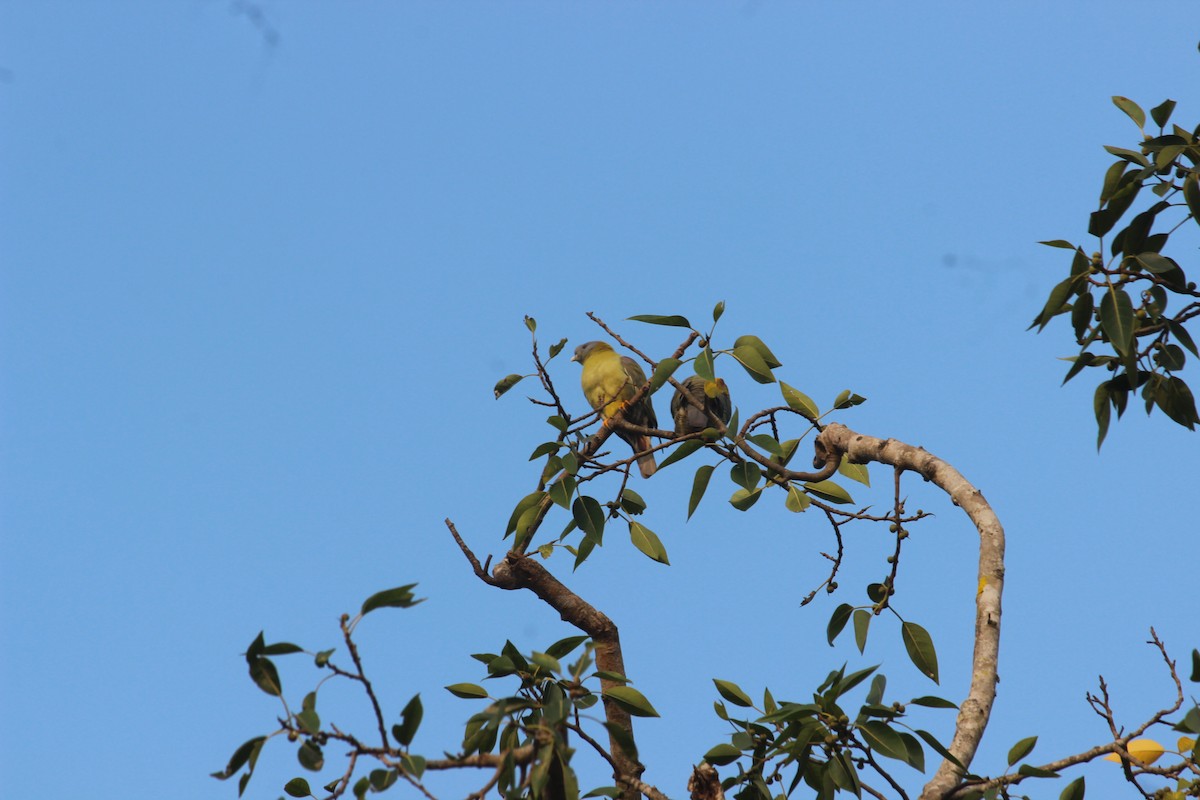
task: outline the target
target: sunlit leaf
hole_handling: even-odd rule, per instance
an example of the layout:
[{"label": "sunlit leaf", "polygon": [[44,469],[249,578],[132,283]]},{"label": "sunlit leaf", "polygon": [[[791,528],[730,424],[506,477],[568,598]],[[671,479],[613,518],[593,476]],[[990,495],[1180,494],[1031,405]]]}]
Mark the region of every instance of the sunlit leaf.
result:
[{"label": "sunlit leaf", "polygon": [[838,470],[838,472],[847,477],[869,487],[870,481],[867,465],[863,464],[856,464],[849,461],[847,456],[844,455]]},{"label": "sunlit leaf", "polygon": [[750,335],[744,335],[739,337],[734,343],[734,348],[748,348],[755,351],[768,368],[773,369],[783,366],[764,342],[756,336]]},{"label": "sunlit leaf", "polygon": [[756,503],[762,494],[763,486],[752,490],[742,488],[737,490],[731,497],[729,502],[740,511],[746,511]]},{"label": "sunlit leaf", "polygon": [[[1164,747],[1154,740],[1147,738],[1137,738],[1127,743],[1126,748],[1132,760],[1141,765],[1150,765],[1157,761],[1165,751]],[[1120,763],[1120,756],[1116,753],[1110,753],[1103,759]]]},{"label": "sunlit leaf", "polygon": [[449,691],[456,696],[465,699],[480,699],[488,697],[487,691],[484,688],[472,683],[457,683],[444,687]]},{"label": "sunlit leaf", "polygon": [[807,492],[829,502],[843,504],[853,503],[853,499],[844,488],[829,480],[805,483],[804,487]]},{"label": "sunlit leaf", "polygon": [[812,398],[781,381],[780,386],[782,395],[785,402],[792,409],[798,412],[807,419],[815,422],[819,416],[819,410]]},{"label": "sunlit leaf", "polygon": [[653,560],[665,565],[669,565],[668,557],[664,546],[658,536],[648,528],[636,521],[629,521],[629,531],[632,543],[641,552]]},{"label": "sunlit leaf", "polygon": [[802,491],[794,485],[789,485],[788,492],[785,501],[785,506],[789,511],[796,512],[804,512],[811,504],[811,499]]}]

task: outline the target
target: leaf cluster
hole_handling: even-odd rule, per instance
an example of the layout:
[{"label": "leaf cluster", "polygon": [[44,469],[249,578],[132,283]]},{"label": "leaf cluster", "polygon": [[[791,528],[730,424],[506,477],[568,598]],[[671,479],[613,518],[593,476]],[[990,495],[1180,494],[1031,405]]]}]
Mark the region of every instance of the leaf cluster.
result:
[{"label": "leaf cluster", "polygon": [[[1114,410],[1118,418],[1125,412],[1130,396],[1140,391],[1147,415],[1157,408],[1173,421],[1191,430],[1200,421],[1192,391],[1181,375],[1190,355],[1200,356],[1187,324],[1200,313],[1200,292],[1177,260],[1165,253],[1171,236],[1188,223],[1200,224],[1200,129],[1168,124],[1176,103],[1169,99],[1149,111],[1157,133],[1146,132],[1146,114],[1133,100],[1115,96],[1112,101],[1137,125],[1141,139],[1133,148],[1105,147],[1116,159],[1103,176],[1098,209],[1090,214],[1088,233],[1098,241],[1098,248],[1089,255],[1082,246],[1060,239],[1042,243],[1073,252],[1068,273],[1053,289],[1030,327],[1041,331],[1055,316],[1068,316],[1080,353],[1065,359],[1071,362],[1063,383],[1085,370],[1111,373],[1096,385],[1093,406],[1098,428],[1098,447],[1104,442]],[[1146,202],[1146,193],[1157,199]]]}]

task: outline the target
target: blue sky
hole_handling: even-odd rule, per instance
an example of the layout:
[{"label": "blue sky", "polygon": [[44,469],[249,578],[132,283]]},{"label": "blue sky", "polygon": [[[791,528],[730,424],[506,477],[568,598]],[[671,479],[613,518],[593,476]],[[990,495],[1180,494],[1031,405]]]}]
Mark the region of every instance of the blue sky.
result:
[{"label": "blue sky", "polygon": [[[359,627],[360,647],[394,714],[419,690],[428,714],[415,746],[433,755],[454,747],[472,707],[439,687],[483,677],[470,652],[541,648],[571,631],[531,598],[489,589],[473,577],[441,524],[449,516],[479,553],[497,552],[510,509],[537,481],[527,456],[551,431],[519,390],[494,401],[495,380],[530,368],[523,315],[537,317],[542,344],[598,338],[591,310],[659,356],[675,348],[679,332],[622,321],[633,314],[683,314],[703,322],[718,299],[728,304],[717,338],[757,333],[785,364],[779,376],[826,406],[845,387],[870,398],[840,420],[862,432],[917,443],[952,462],[990,497],[1010,537],[1000,690],[994,726],[975,768],[994,773],[1017,738],[1042,735],[1033,759],[1051,760],[1101,742],[1106,728],[1082,700],[1102,672],[1126,724],[1136,724],[1174,694],[1146,638],[1151,624],[1182,660],[1200,640],[1195,618],[1196,452],[1193,434],[1132,408],[1097,456],[1088,384],[1059,385],[1070,343],[1060,323],[1038,337],[1024,330],[1067,265],[1038,239],[1081,239],[1109,159],[1101,145],[1134,143],[1136,130],[1108,99],[1119,93],[1151,106],[1170,96],[1186,125],[1200,118],[1197,34],[1173,20],[1191,4],[1159,2],[1132,29],[1127,3],[780,3],[261,3],[276,44],[235,3],[185,1],[99,4],[13,1],[0,5],[0,635],[0,773],[9,796],[233,798],[237,787],[209,779],[241,741],[271,729],[277,705],[248,682],[240,654],[258,631],[317,650],[337,645],[337,618],[377,590],[417,580],[428,602],[410,611],[377,611]],[[931,687],[906,663],[895,626],[878,625],[866,655],[822,643],[829,612],[885,571],[886,532],[856,531],[838,595],[797,607],[823,576],[830,535],[816,514],[790,515],[776,499],[741,515],[723,500],[735,487],[715,481],[696,518],[684,523],[691,469],[683,465],[638,485],[673,566],[651,564],[617,534],[571,581],[620,624],[629,673],[665,716],[637,726],[649,782],[681,797],[690,765],[726,734],[711,710],[713,676],[800,699],[833,667],[882,663],[897,697],[965,692],[975,578],[975,533],[953,508],[911,481],[911,502],[938,515],[914,529],[896,602],[938,642],[943,686]],[[287,744],[272,741],[246,796],[272,799],[299,769]],[[328,689],[320,708],[352,728],[365,712],[350,691]],[[742,413],[778,399],[726,365]],[[282,660],[284,687],[295,701],[316,681],[302,659]],[[574,401],[578,367],[559,357],[553,375]],[[1088,784],[1118,778],[1097,764]],[[855,499],[886,504],[886,487]],[[924,724],[946,732],[949,714]]]}]

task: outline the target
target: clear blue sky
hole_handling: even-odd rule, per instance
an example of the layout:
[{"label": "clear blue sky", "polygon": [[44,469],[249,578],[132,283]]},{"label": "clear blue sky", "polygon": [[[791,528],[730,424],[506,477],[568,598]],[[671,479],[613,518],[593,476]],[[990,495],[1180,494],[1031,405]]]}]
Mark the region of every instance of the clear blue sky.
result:
[{"label": "clear blue sky", "polygon": [[[473,578],[441,524],[449,516],[480,553],[495,552],[511,507],[537,480],[527,455],[551,431],[519,390],[494,401],[495,380],[530,368],[523,314],[537,317],[542,342],[598,338],[584,312],[594,311],[661,356],[677,344],[677,332],[621,321],[634,313],[680,313],[704,321],[717,299],[728,304],[719,335],[760,334],[785,364],[779,375],[826,406],[845,387],[870,398],[842,420],[860,431],[919,444],[951,461],[986,492],[1008,529],[1009,576],[996,724],[975,768],[994,773],[1017,738],[1040,733],[1036,761],[1099,744],[1106,730],[1082,700],[1103,672],[1126,723],[1138,723],[1173,692],[1145,639],[1152,623],[1182,660],[1200,643],[1195,607],[1197,449],[1194,435],[1133,407],[1097,456],[1088,384],[1059,386],[1070,344],[1060,323],[1039,337],[1024,330],[1066,265],[1037,239],[1081,238],[1109,159],[1100,146],[1132,143],[1135,130],[1108,97],[1179,101],[1179,120],[1200,120],[1198,32],[1176,21],[1191,3],[1154,3],[1131,18],[1128,3],[543,2],[261,3],[268,29],[224,0],[103,3],[9,2],[0,4],[0,765],[5,796],[235,798],[236,786],[209,778],[242,740],[270,731],[278,706],[248,682],[240,654],[258,631],[317,650],[337,645],[336,619],[376,590],[417,580],[428,602],[410,611],[379,611],[360,626],[362,652],[393,714],[420,690],[428,717],[415,745],[431,756],[454,746],[472,706],[439,687],[483,677],[470,652],[541,648],[571,631],[529,597],[494,591]],[[776,499],[741,515],[723,500],[734,487],[716,479],[696,519],[684,524],[691,469],[674,468],[637,487],[674,564],[668,569],[640,557],[618,532],[572,581],[621,625],[628,671],[665,717],[637,725],[649,782],[682,797],[689,766],[725,734],[711,710],[712,676],[802,699],[831,667],[884,663],[897,697],[965,693],[975,578],[975,533],[956,511],[913,482],[911,502],[938,514],[913,532],[896,603],[939,643],[943,686],[925,683],[904,659],[895,627],[879,624],[866,655],[822,643],[829,612],[885,571],[886,532],[856,531],[839,594],[799,609],[798,600],[823,578],[830,535],[817,514],[790,515]],[[246,796],[272,799],[299,769],[287,743],[271,742]],[[364,710],[350,691],[328,689],[320,700],[327,719],[361,727]],[[296,702],[315,680],[303,657],[281,660],[285,689]],[[743,411],[775,404],[778,394],[727,372]],[[561,358],[554,375],[574,400],[578,369]],[[1097,764],[1088,783],[1118,778]],[[886,489],[855,497],[886,504]],[[950,714],[924,723],[945,733]]]}]

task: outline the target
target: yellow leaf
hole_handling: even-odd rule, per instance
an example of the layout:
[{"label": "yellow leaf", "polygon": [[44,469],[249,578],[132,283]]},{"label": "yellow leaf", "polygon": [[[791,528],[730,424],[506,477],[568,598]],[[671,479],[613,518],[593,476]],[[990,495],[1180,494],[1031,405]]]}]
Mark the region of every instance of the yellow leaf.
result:
[{"label": "yellow leaf", "polygon": [[1177,744],[1179,754],[1181,754],[1191,750],[1195,747],[1196,741],[1195,739],[1188,737],[1180,737]]},{"label": "yellow leaf", "polygon": [[[1153,740],[1142,738],[1131,741],[1125,746],[1133,761],[1143,765],[1153,764],[1164,752],[1163,746]],[[1121,759],[1116,753],[1110,753],[1104,759],[1120,763]]]}]

